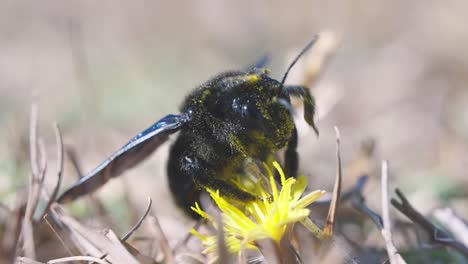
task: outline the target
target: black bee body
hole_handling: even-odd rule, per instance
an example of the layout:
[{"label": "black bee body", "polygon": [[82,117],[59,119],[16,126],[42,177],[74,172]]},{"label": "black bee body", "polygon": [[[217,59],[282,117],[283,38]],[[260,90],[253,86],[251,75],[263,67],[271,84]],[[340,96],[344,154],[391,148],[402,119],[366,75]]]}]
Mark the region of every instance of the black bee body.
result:
[{"label": "black bee body", "polygon": [[[290,140],[296,140],[296,132],[292,116],[287,107],[280,102],[289,102],[289,97],[282,93],[282,87],[281,83],[267,76],[264,71],[256,69],[246,72],[229,72],[219,75],[197,89],[187,97],[180,112],[190,113],[190,122],[181,127],[179,136],[171,148],[167,170],[170,187],[176,201],[182,208],[190,208],[198,199],[201,187],[208,187],[219,189],[221,194],[242,200],[249,200],[257,198],[250,194],[237,188],[229,179],[235,175],[242,174],[246,162],[253,160],[267,161],[280,149],[286,146]],[[285,167],[297,167],[296,163]],[[293,175],[297,172],[287,172]],[[297,157],[293,162],[297,163]]]},{"label": "black bee body", "polygon": [[284,82],[291,68],[304,53],[312,46],[316,39],[315,37],[301,52],[290,65],[280,82],[268,76],[267,71],[261,64],[246,71],[231,71],[218,75],[196,89],[185,99],[179,115],[167,115],[136,136],[73,186],[69,188],[58,198],[58,202],[66,202],[96,190],[110,179],[119,175],[138,164],[146,158],[168,139],[170,134],[181,131],[171,147],[167,169],[170,188],[177,204],[193,217],[198,217],[190,209],[198,199],[204,187],[218,190],[222,195],[242,201],[257,199],[253,194],[239,188],[233,181],[233,177],[242,177],[245,173],[244,169],[249,162],[269,162],[280,149],[285,148],[284,169],[289,176],[296,176],[298,167],[297,134],[292,115],[290,96],[302,97],[304,107],[304,119],[318,133],[314,123],[315,103],[307,88],[302,86],[286,86]]}]

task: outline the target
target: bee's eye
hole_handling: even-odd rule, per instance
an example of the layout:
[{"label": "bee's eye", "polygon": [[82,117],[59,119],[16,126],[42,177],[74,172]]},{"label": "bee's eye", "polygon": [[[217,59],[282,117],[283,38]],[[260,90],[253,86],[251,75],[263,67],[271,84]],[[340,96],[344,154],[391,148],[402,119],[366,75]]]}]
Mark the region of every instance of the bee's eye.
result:
[{"label": "bee's eye", "polygon": [[242,105],[241,109],[241,113],[244,115],[246,115],[248,113],[248,109],[249,109],[247,105]]},{"label": "bee's eye", "polygon": [[259,118],[258,114],[260,114],[257,108],[256,108],[254,100],[249,99],[245,99],[235,98],[232,102],[232,110],[236,113],[242,118]]},{"label": "bee's eye", "polygon": [[248,105],[249,101],[250,100],[242,100],[238,98],[234,98],[232,102],[232,110],[236,113],[241,115],[239,116],[245,117],[248,115],[249,107]]}]

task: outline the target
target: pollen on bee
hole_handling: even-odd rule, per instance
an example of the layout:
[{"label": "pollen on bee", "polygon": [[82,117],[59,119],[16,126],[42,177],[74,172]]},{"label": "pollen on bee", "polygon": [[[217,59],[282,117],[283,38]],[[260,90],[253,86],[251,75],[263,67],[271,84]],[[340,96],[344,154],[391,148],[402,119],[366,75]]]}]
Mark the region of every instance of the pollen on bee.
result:
[{"label": "pollen on bee", "polygon": [[247,76],[246,75],[247,82],[250,83],[254,83],[260,80],[260,76],[257,74],[251,74]]}]

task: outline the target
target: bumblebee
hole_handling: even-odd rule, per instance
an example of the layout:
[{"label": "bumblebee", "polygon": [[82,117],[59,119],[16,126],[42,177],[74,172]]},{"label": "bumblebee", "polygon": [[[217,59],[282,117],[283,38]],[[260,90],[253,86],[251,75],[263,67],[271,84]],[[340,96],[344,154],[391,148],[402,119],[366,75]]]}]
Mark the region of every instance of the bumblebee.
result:
[{"label": "bumblebee", "polygon": [[259,198],[235,185],[230,179],[243,174],[246,162],[253,161],[268,161],[280,150],[285,148],[284,167],[288,176],[296,176],[298,168],[298,155],[297,151],[298,137],[292,114],[290,99],[292,96],[302,98],[304,106],[304,119],[318,133],[314,120],[315,102],[307,87],[287,85],[284,84],[289,72],[297,61],[316,42],[316,36],[290,64],[281,81],[269,77],[267,69],[260,63],[244,71],[230,71],[219,74],[198,87],[186,97],[180,109],[181,115],[167,115],[136,136],[96,168],[67,190],[58,198],[58,202],[65,202],[94,191],[106,183],[109,179],[119,176],[126,170],[140,163],[168,139],[170,134],[180,132],[170,149],[167,171],[169,186],[175,201],[184,211],[194,218],[199,217],[189,208],[198,201],[203,189],[207,187],[219,190],[220,194],[241,201],[247,201]]}]

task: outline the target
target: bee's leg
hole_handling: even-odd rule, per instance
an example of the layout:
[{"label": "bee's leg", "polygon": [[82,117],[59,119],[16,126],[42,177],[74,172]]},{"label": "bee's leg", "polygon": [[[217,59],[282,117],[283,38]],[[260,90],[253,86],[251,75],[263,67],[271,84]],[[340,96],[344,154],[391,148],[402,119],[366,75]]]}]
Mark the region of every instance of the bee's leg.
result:
[{"label": "bee's leg", "polygon": [[298,172],[299,159],[298,156],[297,149],[298,141],[298,137],[296,128],[294,128],[291,138],[288,143],[285,154],[285,171],[286,175],[292,177],[296,177]]},{"label": "bee's leg", "polygon": [[314,121],[314,117],[316,108],[315,100],[313,96],[310,94],[309,89],[305,86],[287,85],[289,86],[284,86],[285,91],[291,96],[294,96],[301,97],[303,101],[304,107],[304,118],[309,125],[313,128],[317,135],[319,134],[318,130]]}]

